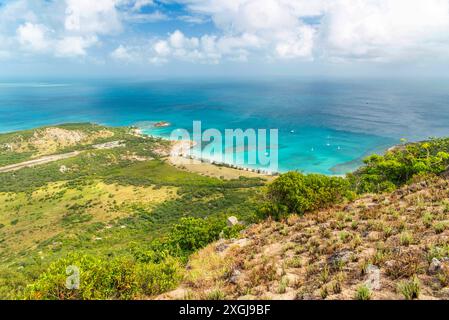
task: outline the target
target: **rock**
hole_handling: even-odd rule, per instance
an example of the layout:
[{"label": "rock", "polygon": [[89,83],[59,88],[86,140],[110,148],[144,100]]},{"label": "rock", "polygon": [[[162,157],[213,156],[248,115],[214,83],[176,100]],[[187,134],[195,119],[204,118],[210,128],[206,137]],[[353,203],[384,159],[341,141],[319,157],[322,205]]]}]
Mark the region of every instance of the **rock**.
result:
[{"label": "rock", "polygon": [[396,261],[394,260],[389,260],[384,262],[384,266],[387,268],[391,268],[390,269],[395,267],[396,265]]},{"label": "rock", "polygon": [[288,283],[293,285],[295,284],[299,281],[300,277],[298,275],[291,273],[287,273],[284,278],[286,279]]},{"label": "rock", "polygon": [[442,268],[442,264],[437,258],[433,258],[431,263],[430,264],[428,271],[430,274],[434,274],[438,273],[441,269]]},{"label": "rock", "polygon": [[239,223],[238,219],[234,216],[232,216],[228,218],[227,221],[227,225],[230,227],[232,227],[238,224],[239,224]]},{"label": "rock", "polygon": [[345,263],[349,262],[353,254],[353,252],[348,250],[345,250],[335,253],[329,257],[327,261],[328,263],[333,265],[337,265],[341,263],[345,264]]},{"label": "rock", "polygon": [[237,284],[240,276],[241,275],[241,271],[240,271],[236,269],[235,268],[232,272],[232,273],[228,280],[229,282],[229,283],[233,284]]},{"label": "rock", "polygon": [[224,242],[219,243],[217,244],[215,249],[217,253],[218,252],[222,252],[226,250],[229,246],[229,245]]},{"label": "rock", "polygon": [[380,232],[374,231],[370,231],[372,232],[369,232],[367,236],[368,240],[373,241],[378,241],[380,238],[380,234],[381,236]]},{"label": "rock", "polygon": [[233,246],[244,247],[248,245],[249,243],[249,239],[245,238],[244,238],[236,240],[232,244]]},{"label": "rock", "polygon": [[445,287],[447,288],[442,288],[440,291],[440,295],[444,297],[446,300],[449,296],[449,288]]},{"label": "rock", "polygon": [[59,170],[61,173],[65,173],[69,170],[68,169],[65,165],[61,165],[59,169]]},{"label": "rock", "polygon": [[371,265],[370,264],[367,268],[367,279],[365,283],[366,286],[372,290],[380,290],[381,287],[380,282],[380,270],[377,266]]}]

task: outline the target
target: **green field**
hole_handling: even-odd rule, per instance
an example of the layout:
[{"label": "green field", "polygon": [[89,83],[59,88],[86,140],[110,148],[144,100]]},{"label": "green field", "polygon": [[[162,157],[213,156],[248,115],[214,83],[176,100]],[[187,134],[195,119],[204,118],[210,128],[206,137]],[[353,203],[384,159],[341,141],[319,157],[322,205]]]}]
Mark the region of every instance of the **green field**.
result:
[{"label": "green field", "polygon": [[[63,132],[45,128],[9,134],[0,135],[0,167],[46,155],[63,153],[77,150],[81,152],[78,156],[38,166],[0,174],[0,288],[0,298],[21,298],[25,287],[34,282],[53,262],[73,254],[91,255],[99,259],[124,258],[134,259],[136,248],[144,251],[154,246],[154,241],[163,242],[182,217],[195,217],[223,223],[228,216],[233,215],[244,221],[252,221],[254,214],[254,198],[263,183],[261,179],[241,178],[237,180],[226,181],[182,171],[166,163],[155,150],[167,147],[168,142],[158,139],[140,137],[131,134],[130,128],[109,128],[88,124],[72,124],[57,127]],[[95,149],[92,145],[117,140],[123,141],[123,146],[104,150]],[[39,144],[39,139],[47,140],[46,133],[51,133],[52,144]],[[71,132],[77,137],[76,143],[72,143]],[[56,137],[56,144],[54,133],[62,135]]]}]

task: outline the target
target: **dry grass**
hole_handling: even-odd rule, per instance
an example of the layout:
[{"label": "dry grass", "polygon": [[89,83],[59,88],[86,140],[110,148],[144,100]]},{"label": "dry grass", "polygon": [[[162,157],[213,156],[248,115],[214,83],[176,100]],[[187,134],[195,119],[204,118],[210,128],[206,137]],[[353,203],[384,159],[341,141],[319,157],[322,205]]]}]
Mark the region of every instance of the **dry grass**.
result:
[{"label": "dry grass", "polygon": [[[194,276],[195,284],[187,281],[182,287],[189,291],[192,297],[200,298],[212,290],[218,290],[230,299],[355,299],[401,299],[413,297],[419,283],[419,299],[447,298],[446,286],[449,282],[449,267],[444,266],[440,272],[432,274],[428,271],[432,257],[449,258],[449,231],[445,228],[435,228],[436,224],[446,225],[449,218],[449,181],[435,178],[425,184],[420,183],[406,187],[391,194],[366,196],[352,203],[317,212],[309,213],[302,217],[292,216],[283,223],[267,221],[249,228],[243,236],[243,245],[232,241],[228,242],[235,249],[216,252],[213,245],[193,256],[189,265],[197,267],[187,271],[187,277]],[[370,264],[380,269],[380,289],[365,289],[366,282],[371,275],[367,274]],[[216,256],[234,269],[223,268],[222,264],[213,262]],[[226,280],[226,274],[232,274],[234,270],[239,270],[232,282]],[[202,277],[202,267],[208,257],[212,257]],[[172,298],[169,292],[164,298]]]}]

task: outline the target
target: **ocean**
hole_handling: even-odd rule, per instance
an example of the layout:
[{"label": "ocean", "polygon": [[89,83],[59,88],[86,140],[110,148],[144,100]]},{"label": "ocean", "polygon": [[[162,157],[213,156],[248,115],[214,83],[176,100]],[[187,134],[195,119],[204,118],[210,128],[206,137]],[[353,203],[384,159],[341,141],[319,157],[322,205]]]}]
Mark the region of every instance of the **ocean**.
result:
[{"label": "ocean", "polygon": [[[343,174],[353,170],[362,163],[363,158],[372,153],[381,153],[387,148],[400,142],[401,138],[416,141],[435,136],[449,136],[449,80],[347,79],[265,79],[261,80],[223,79],[165,80],[90,80],[33,82],[29,81],[0,81],[0,132],[7,132],[47,125],[71,122],[93,122],[106,125],[125,126],[167,121],[172,126],[164,128],[143,127],[145,133],[167,137],[176,128],[192,129],[192,121],[201,121],[203,129],[214,128],[224,132],[225,129],[278,129],[279,171],[298,170],[308,173]],[[258,168],[256,163],[247,167]]]}]

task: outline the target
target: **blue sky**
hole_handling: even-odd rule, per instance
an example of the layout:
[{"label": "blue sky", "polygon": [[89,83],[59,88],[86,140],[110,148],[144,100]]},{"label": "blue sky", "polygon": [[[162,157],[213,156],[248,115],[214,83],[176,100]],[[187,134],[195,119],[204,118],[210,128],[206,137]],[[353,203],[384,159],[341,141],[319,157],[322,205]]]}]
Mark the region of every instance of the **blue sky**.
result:
[{"label": "blue sky", "polygon": [[103,75],[162,75],[166,76],[235,75],[283,74],[297,76],[305,75],[354,74],[365,75],[418,73],[432,75],[447,75],[449,63],[449,0],[147,0],[0,0],[0,76]]}]

